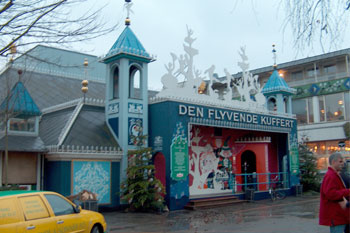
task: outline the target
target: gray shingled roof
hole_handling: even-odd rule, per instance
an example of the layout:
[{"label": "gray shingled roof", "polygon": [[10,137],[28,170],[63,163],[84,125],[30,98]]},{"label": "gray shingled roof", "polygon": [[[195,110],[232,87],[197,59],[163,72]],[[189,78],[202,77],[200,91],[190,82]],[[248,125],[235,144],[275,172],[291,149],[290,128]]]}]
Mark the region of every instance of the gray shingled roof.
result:
[{"label": "gray shingled roof", "polygon": [[[9,135],[8,138],[8,150],[11,151],[33,152],[43,152],[47,151],[43,142],[40,137],[36,136],[19,136]],[[3,136],[0,140],[0,150],[5,150],[5,136]]]},{"label": "gray shingled roof", "polygon": [[40,122],[39,133],[45,144],[46,145],[57,145],[58,143],[59,137],[62,131],[68,122],[75,108],[76,107],[72,107],[58,111],[53,112],[46,114],[43,115]]},{"label": "gray shingled roof", "polygon": [[117,143],[114,139],[107,126],[105,122],[105,118],[104,107],[84,105],[81,110],[73,125],[63,143],[63,145],[88,146],[101,147],[118,147]]},{"label": "gray shingled roof", "polygon": [[[75,79],[42,74],[38,73],[28,72],[23,71],[23,74],[21,75],[21,79],[32,98],[41,111],[42,109],[63,103],[83,97],[83,93],[81,91],[81,80]],[[88,87],[89,89],[86,98],[105,99],[105,84],[97,82],[90,81]],[[11,87],[13,86],[18,79],[17,71],[14,70],[7,71],[0,76],[0,92],[4,91],[6,81],[6,77],[10,77]],[[1,95],[0,98],[4,98]]]},{"label": "gray shingled roof", "polygon": [[[46,108],[73,100],[83,97],[81,90],[81,80],[71,78],[56,76],[48,75],[37,73],[23,71],[21,78],[22,82],[41,111]],[[88,87],[88,91],[86,95],[86,98],[100,99],[105,100],[105,84],[103,83],[93,81],[89,81]],[[10,88],[18,81],[18,76],[17,71],[12,69],[13,70],[8,70],[4,73],[0,75],[0,92],[5,94],[6,76],[10,82]],[[150,90],[148,91],[149,97],[153,97],[159,92]],[[2,94],[0,94],[0,101],[5,98]]]}]

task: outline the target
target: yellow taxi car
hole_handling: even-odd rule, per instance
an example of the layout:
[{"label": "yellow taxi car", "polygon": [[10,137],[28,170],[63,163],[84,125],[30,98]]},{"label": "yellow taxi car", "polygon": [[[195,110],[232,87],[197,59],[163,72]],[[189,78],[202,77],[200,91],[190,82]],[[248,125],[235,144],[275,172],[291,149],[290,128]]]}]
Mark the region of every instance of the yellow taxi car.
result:
[{"label": "yellow taxi car", "polygon": [[0,191],[0,233],[20,233],[24,232],[37,233],[69,233],[73,232],[80,233],[102,233],[107,231],[107,225],[103,216],[99,213],[87,210],[82,210],[80,206],[73,203],[59,194],[54,192],[40,191]]}]

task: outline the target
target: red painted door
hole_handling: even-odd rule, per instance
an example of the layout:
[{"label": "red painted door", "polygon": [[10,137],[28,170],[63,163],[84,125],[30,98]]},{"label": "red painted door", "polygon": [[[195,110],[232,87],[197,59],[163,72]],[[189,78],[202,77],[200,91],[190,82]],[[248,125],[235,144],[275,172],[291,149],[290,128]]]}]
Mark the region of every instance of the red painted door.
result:
[{"label": "red painted door", "polygon": [[155,177],[159,180],[160,180],[162,184],[166,189],[166,166],[165,157],[161,152],[157,152],[154,158],[155,173]]}]

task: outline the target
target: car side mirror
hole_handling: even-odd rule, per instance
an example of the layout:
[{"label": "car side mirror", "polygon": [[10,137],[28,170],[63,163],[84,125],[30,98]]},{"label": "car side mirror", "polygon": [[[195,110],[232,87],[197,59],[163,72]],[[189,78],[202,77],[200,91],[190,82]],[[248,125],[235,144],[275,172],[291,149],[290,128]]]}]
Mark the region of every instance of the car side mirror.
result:
[{"label": "car side mirror", "polygon": [[76,213],[80,213],[81,211],[81,202],[78,200],[73,200],[74,206],[74,212]]}]

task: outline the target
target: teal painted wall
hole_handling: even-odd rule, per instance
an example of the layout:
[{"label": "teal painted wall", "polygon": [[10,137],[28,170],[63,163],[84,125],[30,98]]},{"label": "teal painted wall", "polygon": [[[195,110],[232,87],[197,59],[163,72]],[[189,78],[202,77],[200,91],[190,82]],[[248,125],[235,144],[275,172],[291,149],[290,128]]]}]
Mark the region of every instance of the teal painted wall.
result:
[{"label": "teal painted wall", "polygon": [[57,192],[64,196],[68,196],[71,195],[71,162],[69,161],[46,161],[45,164],[45,171],[44,188],[45,190]]},{"label": "teal painted wall", "polygon": [[[71,195],[72,175],[71,170],[72,172],[72,161],[45,161],[44,190],[57,192],[64,196],[68,196]],[[99,210],[101,211],[115,209],[120,207],[120,162],[111,162],[111,188],[110,186],[111,191],[110,196],[111,194],[111,204],[105,204],[99,205]]]}]

